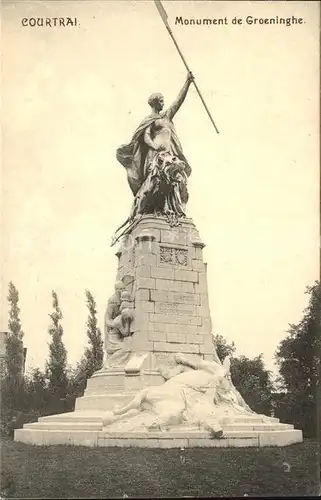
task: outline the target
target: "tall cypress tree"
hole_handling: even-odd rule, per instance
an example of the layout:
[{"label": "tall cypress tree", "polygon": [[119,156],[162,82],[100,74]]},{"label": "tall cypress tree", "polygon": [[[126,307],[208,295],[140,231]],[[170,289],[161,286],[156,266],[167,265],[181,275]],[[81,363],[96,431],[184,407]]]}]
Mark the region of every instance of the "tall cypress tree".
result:
[{"label": "tall cypress tree", "polygon": [[87,380],[98,370],[103,366],[103,341],[101,332],[97,325],[97,313],[95,301],[90,291],[86,290],[85,292],[87,301],[88,312],[87,327],[88,344],[83,355],[74,372],[73,385],[72,391],[74,396],[78,397],[82,395],[86,387]]},{"label": "tall cypress tree", "polygon": [[4,373],[5,381],[3,385],[4,390],[2,395],[3,402],[8,410],[20,410],[23,404],[22,397],[24,360],[23,343],[23,333],[20,320],[19,295],[18,291],[12,282],[10,282],[8,292],[9,311],[8,330],[8,334],[5,343],[6,347],[6,351],[4,367]]},{"label": "tall cypress tree", "polygon": [[103,360],[103,344],[102,335],[100,329],[98,328],[96,304],[94,299],[90,291],[86,290],[85,292],[87,301],[88,313],[89,311],[87,322],[87,335],[89,344],[85,351],[84,357],[86,378],[91,377],[95,371],[99,370],[102,366]]},{"label": "tall cypress tree", "polygon": [[63,342],[63,328],[61,324],[61,321],[63,317],[59,304],[57,295],[55,291],[52,291],[53,305],[53,312],[49,315],[51,319],[52,323],[49,328],[49,333],[51,337],[51,341],[49,344],[49,358],[46,365],[46,371],[49,382],[49,389],[52,395],[61,398],[59,399],[66,398],[68,381],[67,376],[67,352]]}]

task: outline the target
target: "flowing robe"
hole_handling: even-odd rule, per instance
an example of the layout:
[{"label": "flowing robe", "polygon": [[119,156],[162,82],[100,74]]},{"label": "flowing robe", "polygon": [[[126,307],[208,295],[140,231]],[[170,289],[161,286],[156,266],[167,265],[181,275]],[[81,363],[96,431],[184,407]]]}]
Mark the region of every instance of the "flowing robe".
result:
[{"label": "flowing robe", "polygon": [[185,172],[188,177],[191,173],[191,169],[184,154],[173,123],[166,113],[161,115],[151,115],[146,117],[140,124],[134,133],[131,142],[126,145],[121,145],[116,152],[116,156],[119,162],[125,167],[127,173],[128,183],[135,197],[148,175],[148,168],[157,152],[148,146],[145,142],[144,135],[148,127],[153,125],[158,119],[167,117],[171,131],[170,152],[173,156],[176,156],[185,163],[186,167]]}]

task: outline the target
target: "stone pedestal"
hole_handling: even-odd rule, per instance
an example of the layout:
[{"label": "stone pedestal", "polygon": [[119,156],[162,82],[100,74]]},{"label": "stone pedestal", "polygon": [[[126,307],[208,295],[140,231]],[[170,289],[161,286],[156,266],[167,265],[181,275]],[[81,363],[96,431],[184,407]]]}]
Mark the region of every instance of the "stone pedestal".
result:
[{"label": "stone pedestal", "polygon": [[207,290],[206,265],[203,261],[203,243],[194,224],[191,219],[185,219],[180,226],[171,228],[163,217],[144,216],[132,233],[125,238],[117,254],[119,260],[117,278],[124,280],[134,297],[135,319],[133,343],[134,350],[140,352],[153,352],[157,358],[159,354],[174,353],[180,352],[200,355],[212,359],[213,351],[211,324]]},{"label": "stone pedestal", "polygon": [[27,424],[21,429],[15,431],[15,440],[39,445],[58,444],[72,444],[90,446],[186,447],[209,446],[281,446],[302,441],[302,432],[294,429],[292,425],[282,424],[274,418],[249,413],[233,414],[231,421],[227,417],[222,425],[224,439],[210,439],[210,435],[198,424],[174,426],[165,431],[130,430],[131,422],[119,431],[107,426],[105,416],[108,411],[131,402],[141,389],[164,385],[165,380],[160,369],[170,365],[175,355],[181,353],[197,360],[214,361],[218,360],[213,344],[207,286],[206,265],[203,260],[204,245],[192,220],[184,219],[179,226],[171,228],[164,217],[143,216],[131,233],[124,238],[116,254],[118,259],[117,279],[123,282],[131,299],[134,317],[131,327],[132,336],[125,339],[130,356],[125,362],[112,368],[104,368],[94,374],[88,382],[84,396],[76,400],[75,412],[41,418],[35,424]]}]

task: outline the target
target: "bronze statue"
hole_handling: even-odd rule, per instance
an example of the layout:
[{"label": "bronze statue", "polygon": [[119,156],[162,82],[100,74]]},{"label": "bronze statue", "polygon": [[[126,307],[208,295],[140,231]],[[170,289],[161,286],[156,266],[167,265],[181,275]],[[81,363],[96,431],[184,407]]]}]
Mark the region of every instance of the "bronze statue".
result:
[{"label": "bronze statue", "polygon": [[[122,235],[128,233],[133,225],[137,222],[142,214],[166,215],[171,225],[176,225],[179,218],[185,216],[185,207],[188,200],[187,179],[191,173],[191,168],[184,154],[172,120],[184,101],[190,85],[194,79],[193,75],[189,71],[186,81],[177,98],[166,111],[162,112],[164,105],[164,96],[159,93],[152,94],[147,101],[151,107],[152,111],[140,124],[136,130],[130,143],[119,147],[116,155],[118,160],[126,169],[129,186],[135,198],[129,218],[125,222],[116,232],[113,243],[117,241]],[[116,234],[125,227],[121,234]]]}]

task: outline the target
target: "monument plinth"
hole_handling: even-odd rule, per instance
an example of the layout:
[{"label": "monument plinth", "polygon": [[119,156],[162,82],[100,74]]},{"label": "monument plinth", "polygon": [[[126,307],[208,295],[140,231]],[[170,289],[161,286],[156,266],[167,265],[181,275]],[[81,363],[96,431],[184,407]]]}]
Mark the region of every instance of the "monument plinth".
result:
[{"label": "monument plinth", "polygon": [[183,447],[204,446],[208,447],[285,445],[302,441],[302,432],[271,417],[256,414],[246,403],[234,386],[229,372],[229,359],[220,362],[214,347],[208,296],[206,266],[203,260],[204,245],[192,220],[186,217],[185,207],[188,200],[187,180],[192,170],[182,150],[172,120],[185,98],[193,77],[190,73],[178,97],[165,113],[161,112],[164,104],[162,94],[152,94],[148,100],[153,112],[143,120],[135,132],[131,142],[117,149],[117,158],[126,170],[128,180],[134,199],[129,217],[116,232],[112,243],[121,242],[117,253],[118,263],[114,294],[108,299],[104,321],[105,353],[104,367],[89,378],[84,396],[77,399],[74,412],[46,417],[15,431],[15,440],[35,444],[71,444],[93,446]]}]

